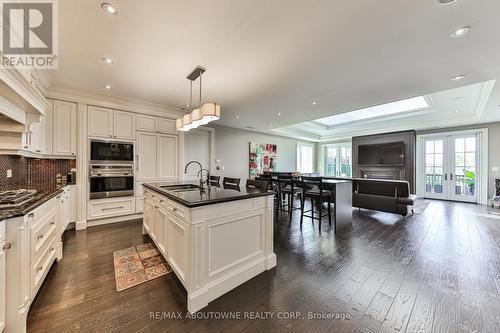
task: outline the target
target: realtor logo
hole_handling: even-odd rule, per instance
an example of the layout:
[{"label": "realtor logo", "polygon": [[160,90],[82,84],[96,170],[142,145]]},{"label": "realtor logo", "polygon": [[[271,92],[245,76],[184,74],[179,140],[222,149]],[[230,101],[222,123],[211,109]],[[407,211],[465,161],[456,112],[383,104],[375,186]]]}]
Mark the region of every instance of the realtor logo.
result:
[{"label": "realtor logo", "polygon": [[2,0],[2,65],[6,67],[34,67],[44,69],[57,69],[57,0],[20,0]]}]

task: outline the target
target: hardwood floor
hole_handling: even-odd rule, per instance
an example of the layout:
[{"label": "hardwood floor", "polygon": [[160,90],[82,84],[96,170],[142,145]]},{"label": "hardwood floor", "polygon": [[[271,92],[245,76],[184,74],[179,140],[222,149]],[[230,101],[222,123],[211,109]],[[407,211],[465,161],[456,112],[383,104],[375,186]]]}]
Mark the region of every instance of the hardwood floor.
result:
[{"label": "hardwood floor", "polygon": [[[303,229],[299,229],[299,211],[290,225],[285,214],[280,216],[275,227],[275,252],[279,260],[276,268],[261,274],[209,304],[200,314],[207,317],[214,316],[220,311],[240,312],[241,320],[204,319],[163,319],[150,315],[174,312],[186,313],[185,295],[172,274],[148,282],[121,292],[115,290],[112,251],[150,241],[147,236],[142,236],[140,221],[101,226],[78,232],[70,231],[65,234],[64,259],[53,267],[30,311],[28,322],[29,332],[304,332],[500,332],[500,210],[470,204],[433,201],[422,214],[405,218],[395,215],[365,210],[353,210],[353,230],[335,235],[324,220],[321,233],[305,218]],[[273,315],[272,320],[244,317],[245,312],[255,315]],[[309,319],[309,312],[319,316],[332,314],[334,318]],[[298,311],[300,318],[277,318]]]}]

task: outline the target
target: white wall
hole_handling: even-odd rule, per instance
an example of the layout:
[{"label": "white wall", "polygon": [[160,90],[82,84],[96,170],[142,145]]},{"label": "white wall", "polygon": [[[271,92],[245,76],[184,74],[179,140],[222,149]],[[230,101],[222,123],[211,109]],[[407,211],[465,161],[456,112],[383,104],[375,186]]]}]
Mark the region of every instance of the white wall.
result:
[{"label": "white wall", "polygon": [[254,142],[277,145],[277,171],[283,172],[296,171],[296,148],[297,142],[307,142],[305,141],[266,134],[220,126],[215,126],[215,160],[222,161],[215,166],[223,166],[225,170],[216,170],[212,174],[230,177],[242,178],[242,183],[249,177],[249,142]]}]

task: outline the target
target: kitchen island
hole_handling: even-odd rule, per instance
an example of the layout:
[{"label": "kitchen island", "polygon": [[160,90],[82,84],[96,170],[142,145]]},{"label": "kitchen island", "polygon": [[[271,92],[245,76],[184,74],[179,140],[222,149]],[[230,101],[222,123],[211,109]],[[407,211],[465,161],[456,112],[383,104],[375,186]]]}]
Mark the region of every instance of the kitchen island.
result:
[{"label": "kitchen island", "polygon": [[262,272],[276,266],[276,256],[273,251],[273,193],[265,190],[241,187],[222,187],[210,186],[202,190],[197,184],[177,182],[144,184],[144,207],[143,232],[149,235],[169,264],[187,291],[188,311],[192,313],[204,308],[208,303]]}]

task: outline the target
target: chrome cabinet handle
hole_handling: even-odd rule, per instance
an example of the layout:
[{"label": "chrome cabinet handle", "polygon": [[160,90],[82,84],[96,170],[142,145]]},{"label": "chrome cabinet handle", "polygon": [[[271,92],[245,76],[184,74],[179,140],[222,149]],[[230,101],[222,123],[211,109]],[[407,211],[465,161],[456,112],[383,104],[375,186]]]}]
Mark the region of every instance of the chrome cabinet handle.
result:
[{"label": "chrome cabinet handle", "polygon": [[55,225],[55,222],[50,222],[50,225],[53,225],[51,226]]},{"label": "chrome cabinet handle", "polygon": [[50,250],[50,252],[53,252],[55,249],[53,246]]},{"label": "chrome cabinet handle", "polygon": [[37,269],[37,273],[43,269],[43,266],[39,266]]},{"label": "chrome cabinet handle", "polygon": [[43,238],[44,236],[43,235],[39,235],[37,238],[37,240],[39,240]]},{"label": "chrome cabinet handle", "polygon": [[118,207],[114,207],[102,208],[103,212],[105,210],[120,209],[123,209],[124,207],[125,206],[120,206]]},{"label": "chrome cabinet handle", "polygon": [[11,248],[12,244],[10,243],[6,243],[2,248],[3,250],[7,250]]}]

